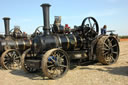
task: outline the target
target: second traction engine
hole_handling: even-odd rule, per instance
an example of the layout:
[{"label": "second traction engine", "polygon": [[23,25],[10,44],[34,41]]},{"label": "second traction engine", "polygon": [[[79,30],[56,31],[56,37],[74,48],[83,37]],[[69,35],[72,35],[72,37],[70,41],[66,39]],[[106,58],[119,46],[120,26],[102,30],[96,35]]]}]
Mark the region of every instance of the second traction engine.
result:
[{"label": "second traction engine", "polygon": [[30,48],[30,47],[32,43],[30,39],[28,38],[27,34],[21,31],[19,27],[20,26],[15,26],[14,29],[10,30],[10,18],[8,17],[4,17],[3,20],[4,20],[5,30],[5,35],[3,35],[2,39],[0,36],[0,65],[5,69],[16,69],[22,66],[19,65],[21,65],[20,58],[21,54],[27,49]]},{"label": "second traction engine", "polygon": [[[31,48],[30,48],[23,53],[21,61],[22,61],[22,66],[24,70],[31,73],[36,72],[41,70],[46,77],[54,79],[62,77],[67,71],[68,71],[70,63],[73,60],[81,60],[81,58],[84,62],[89,61],[93,61],[97,60],[103,64],[112,64],[116,62],[118,58],[119,54],[119,48],[117,40],[112,36],[108,35],[98,35],[99,31],[99,27],[97,22],[94,17],[89,17],[85,18],[80,26],[74,26],[74,28],[72,29],[66,29],[67,25],[65,27],[61,25],[61,17],[57,16],[55,17],[55,21],[52,28],[50,26],[49,19],[49,9],[50,5],[48,4],[42,4],[41,7],[43,8],[44,24],[43,31],[45,32],[41,35],[38,35],[33,38],[32,44]],[[107,60],[105,57],[103,56],[107,56]]]}]

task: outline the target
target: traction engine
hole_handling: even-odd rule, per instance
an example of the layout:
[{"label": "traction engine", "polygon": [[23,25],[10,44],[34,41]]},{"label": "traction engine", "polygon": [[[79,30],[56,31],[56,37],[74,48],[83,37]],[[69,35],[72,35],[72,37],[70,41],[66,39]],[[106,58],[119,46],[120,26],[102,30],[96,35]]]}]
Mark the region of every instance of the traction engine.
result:
[{"label": "traction engine", "polygon": [[65,73],[66,74],[70,66],[70,62],[72,62],[72,60],[84,60],[84,62],[98,60],[100,63],[110,65],[108,64],[112,64],[116,62],[119,56],[119,47],[118,42],[115,37],[114,37],[110,35],[98,35],[99,31],[99,27],[97,22],[95,18],[91,17],[88,17],[83,20],[81,25],[79,26],[74,26],[74,28],[69,30],[65,30],[65,27],[61,25],[61,17],[55,17],[55,21],[52,27],[50,27],[49,18],[49,9],[50,5],[48,4],[42,4],[41,6],[43,9],[43,16],[44,22],[43,31],[45,32],[40,35],[38,35],[33,38],[31,48],[27,49],[22,55],[21,59],[22,67],[26,72],[33,73],[40,71],[42,71],[45,76],[49,78],[54,79],[62,77]]},{"label": "traction engine", "polygon": [[5,35],[2,35],[2,37],[0,37],[0,57],[1,55],[0,60],[0,64],[3,68],[8,69],[16,69],[22,66],[21,65],[20,59],[21,55],[23,52],[24,51],[29,48],[30,48],[30,47],[32,43],[30,39],[28,38],[27,34],[21,31],[19,27],[20,26],[15,26],[14,29],[10,30],[10,24],[9,26],[10,22],[10,18],[8,17],[4,17],[3,20],[4,20],[5,30]]}]

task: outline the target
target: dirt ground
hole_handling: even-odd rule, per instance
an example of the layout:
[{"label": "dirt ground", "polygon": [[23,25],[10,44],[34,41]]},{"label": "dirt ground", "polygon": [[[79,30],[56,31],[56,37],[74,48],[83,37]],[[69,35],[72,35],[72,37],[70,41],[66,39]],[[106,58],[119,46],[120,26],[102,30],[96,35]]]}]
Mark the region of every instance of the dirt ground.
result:
[{"label": "dirt ground", "polygon": [[112,65],[106,66],[99,64],[99,63],[91,65],[85,66],[78,66],[72,70],[69,70],[67,74],[64,77],[57,80],[48,80],[43,78],[37,74],[28,74],[26,73],[22,70],[16,70],[12,71],[10,70],[6,70],[0,69],[0,85],[128,85],[128,41],[124,41],[120,42],[120,56],[118,62]]}]

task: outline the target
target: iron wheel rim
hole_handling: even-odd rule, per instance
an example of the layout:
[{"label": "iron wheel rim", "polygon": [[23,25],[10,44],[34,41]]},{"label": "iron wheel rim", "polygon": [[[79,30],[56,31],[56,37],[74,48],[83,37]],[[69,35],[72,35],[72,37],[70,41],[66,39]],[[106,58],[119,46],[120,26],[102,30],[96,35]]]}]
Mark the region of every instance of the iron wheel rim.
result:
[{"label": "iron wheel rim", "polygon": [[1,59],[1,63],[2,67],[8,70],[9,68],[11,70],[16,69],[20,69],[21,67],[21,59],[20,58],[21,54],[19,53],[20,52],[14,49],[10,49],[8,50],[7,50],[2,54]]},{"label": "iron wheel rim", "polygon": [[[26,56],[31,50],[31,48],[28,49],[22,54],[21,61],[22,68],[25,72],[30,73],[35,73],[39,71],[35,68],[31,68],[28,66],[27,65],[25,62]],[[29,56],[30,57],[33,55]]]},{"label": "iron wheel rim", "polygon": [[[47,55],[42,56],[44,57],[43,60],[42,65],[43,67],[42,68],[43,72],[48,78],[53,79],[57,79],[63,76],[67,73],[69,67],[69,63],[68,56],[63,50],[59,49],[53,49],[46,53],[48,55],[46,56]],[[54,55],[54,59],[53,57]]]}]

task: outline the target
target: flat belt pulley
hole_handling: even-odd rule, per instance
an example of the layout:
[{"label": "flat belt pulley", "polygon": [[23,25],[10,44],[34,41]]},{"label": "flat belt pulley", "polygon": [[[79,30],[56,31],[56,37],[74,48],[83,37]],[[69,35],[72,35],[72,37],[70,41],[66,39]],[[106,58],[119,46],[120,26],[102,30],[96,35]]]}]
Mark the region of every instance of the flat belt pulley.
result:
[{"label": "flat belt pulley", "polygon": [[[83,36],[87,36],[88,38],[90,37],[90,39],[95,37],[95,36],[99,34],[99,28],[98,23],[95,18],[91,17],[88,17],[84,19],[80,27],[81,27],[82,33],[85,35]],[[88,36],[86,35],[90,35]]]}]

